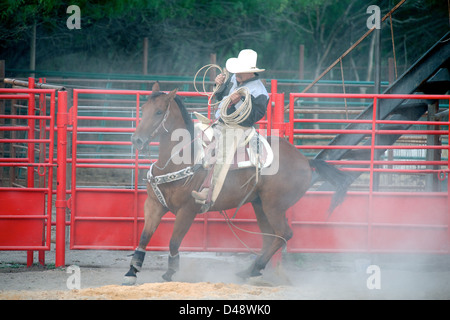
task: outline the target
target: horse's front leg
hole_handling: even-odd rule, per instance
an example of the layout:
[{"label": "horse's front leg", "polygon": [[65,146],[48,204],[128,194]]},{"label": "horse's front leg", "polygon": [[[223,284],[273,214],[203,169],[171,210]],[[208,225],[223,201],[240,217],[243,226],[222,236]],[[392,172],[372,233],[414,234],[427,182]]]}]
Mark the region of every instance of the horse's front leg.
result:
[{"label": "horse's front leg", "polygon": [[176,214],[176,218],[172,235],[169,246],[168,269],[162,277],[165,281],[172,281],[172,276],[178,271],[179,267],[179,248],[184,237],[188,231],[191,226],[194,219],[196,215],[196,212],[187,208],[181,208]]},{"label": "horse's front leg", "polygon": [[167,212],[167,209],[162,206],[158,201],[148,197],[145,202],[144,207],[144,216],[145,220],[144,227],[140,239],[139,244],[134,253],[130,265],[130,269],[125,275],[123,285],[133,285],[136,283],[137,277],[136,273],[140,271],[145,257],[146,247],[159,224],[163,215]]}]

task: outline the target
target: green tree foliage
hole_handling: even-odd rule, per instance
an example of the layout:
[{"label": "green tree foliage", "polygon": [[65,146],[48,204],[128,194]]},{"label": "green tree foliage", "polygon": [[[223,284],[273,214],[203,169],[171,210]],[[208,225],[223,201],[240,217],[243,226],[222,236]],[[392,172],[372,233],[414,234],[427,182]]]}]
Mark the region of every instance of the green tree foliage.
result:
[{"label": "green tree foliage", "polygon": [[[209,53],[217,53],[218,63],[223,64],[228,57],[235,56],[242,48],[253,48],[259,52],[259,64],[271,70],[292,70],[286,77],[295,77],[298,69],[298,49],[300,44],[306,45],[306,76],[311,79],[325,68],[366,31],[366,7],[371,4],[379,5],[383,15],[399,1],[383,0],[368,2],[353,0],[125,0],[102,0],[98,1],[76,0],[65,1],[49,0],[3,0],[0,4],[0,59],[6,59],[8,67],[26,68],[28,64],[30,36],[35,22],[37,27],[37,68],[53,70],[130,73],[140,73],[142,69],[142,49],[144,36],[149,38],[149,73],[192,75],[200,66],[209,63]],[[394,32],[399,63],[407,64],[412,62],[448,30],[448,10],[446,1],[436,0],[408,0],[394,15]],[[364,71],[371,48],[369,38],[349,58],[356,75],[365,80]],[[81,30],[69,30],[66,26],[67,6],[77,4],[81,10]],[[387,20],[383,25],[383,57],[391,55],[390,25]]]}]

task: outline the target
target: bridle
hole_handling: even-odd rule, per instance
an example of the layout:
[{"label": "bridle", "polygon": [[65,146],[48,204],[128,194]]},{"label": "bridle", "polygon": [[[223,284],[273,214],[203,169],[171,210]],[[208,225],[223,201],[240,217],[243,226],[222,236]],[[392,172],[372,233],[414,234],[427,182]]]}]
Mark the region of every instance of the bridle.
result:
[{"label": "bridle", "polygon": [[169,101],[168,105],[162,120],[161,121],[158,126],[153,132],[150,136],[152,138],[156,135],[161,128],[162,126],[167,133],[169,132],[165,126],[164,125],[170,113],[170,104],[171,102]]}]

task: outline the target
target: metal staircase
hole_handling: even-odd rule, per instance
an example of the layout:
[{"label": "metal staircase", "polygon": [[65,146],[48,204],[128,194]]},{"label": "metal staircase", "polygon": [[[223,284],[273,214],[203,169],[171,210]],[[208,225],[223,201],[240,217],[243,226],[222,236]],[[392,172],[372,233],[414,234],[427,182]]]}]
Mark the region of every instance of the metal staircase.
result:
[{"label": "metal staircase", "polygon": [[[389,87],[382,93],[386,94],[412,94],[416,93],[435,94],[446,94],[450,89],[450,32],[449,32],[438,41],[419,59]],[[378,101],[378,113],[379,119],[386,120],[408,120],[417,121],[428,109],[429,105],[434,103],[430,100],[416,100],[382,99]],[[316,155],[315,159],[330,160],[354,159],[363,160],[370,160],[370,150],[325,149]],[[371,139],[363,134],[339,134],[328,145],[358,145],[363,139],[367,139],[364,144],[371,144]],[[381,145],[392,145],[401,135],[392,134],[392,135],[383,134],[378,136],[376,144]],[[369,105],[356,119],[367,120],[371,120],[373,113],[373,105]],[[378,130],[407,130],[412,125],[381,125]],[[350,124],[344,129],[353,130],[371,130],[371,124],[358,124]],[[378,150],[376,156],[383,154],[386,150]],[[328,189],[325,183],[320,189]],[[318,178],[313,176],[314,182]],[[355,178],[360,174],[355,174]]]}]

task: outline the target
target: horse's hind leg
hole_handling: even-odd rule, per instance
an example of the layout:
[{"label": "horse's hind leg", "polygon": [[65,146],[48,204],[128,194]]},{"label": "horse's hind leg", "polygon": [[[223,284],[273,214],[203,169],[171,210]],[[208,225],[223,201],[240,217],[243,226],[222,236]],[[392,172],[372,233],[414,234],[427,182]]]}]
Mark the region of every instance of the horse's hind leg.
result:
[{"label": "horse's hind leg", "polygon": [[[263,239],[263,243],[261,251],[261,255],[268,251],[272,245],[274,238],[272,235],[274,231],[269,222],[263,210],[261,201],[258,197],[257,199],[251,202],[257,219],[257,224],[263,234],[264,232]],[[245,278],[261,275],[260,270],[254,270],[254,264],[248,269],[237,273],[238,276],[245,279]]]},{"label": "horse's hind leg", "polygon": [[270,247],[267,248],[262,254],[255,262],[254,268],[253,272],[264,269],[266,265],[270,260],[275,253],[283,246],[287,244],[287,241],[291,239],[293,235],[293,231],[288,224],[285,216],[285,212],[283,212],[283,215],[278,217],[279,218],[275,221],[269,217],[269,220],[275,232],[274,231],[273,241]]},{"label": "horse's hind leg", "polygon": [[[261,254],[255,261],[248,270],[240,273],[238,275],[244,278],[262,275],[260,271],[264,269],[272,257],[282,246],[286,244],[289,239],[292,238],[293,233],[287,222],[285,215],[285,211],[268,210],[264,210],[266,220],[270,226],[272,232],[266,232],[272,234],[272,236],[265,236],[266,239],[263,244],[263,248]],[[260,230],[265,233],[264,229]],[[273,239],[271,241],[267,238]]]},{"label": "horse's hind leg", "polygon": [[255,215],[257,219],[257,223],[262,233],[266,234],[267,235],[263,235],[263,244],[261,252],[262,253],[268,250],[272,244],[274,237],[270,235],[274,234],[274,231],[269,222],[263,210],[262,205],[262,204],[259,198],[255,199],[257,200],[252,201],[252,205],[254,209]]},{"label": "horse's hind leg", "polygon": [[128,272],[124,275],[123,285],[133,285],[136,283],[137,277],[136,273],[140,271],[145,257],[145,250],[152,236],[159,224],[163,215],[168,211],[160,205],[155,205],[148,197],[144,205],[145,224],[140,238],[139,244],[134,253],[132,259],[130,263],[130,268]]}]

